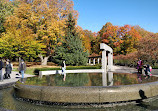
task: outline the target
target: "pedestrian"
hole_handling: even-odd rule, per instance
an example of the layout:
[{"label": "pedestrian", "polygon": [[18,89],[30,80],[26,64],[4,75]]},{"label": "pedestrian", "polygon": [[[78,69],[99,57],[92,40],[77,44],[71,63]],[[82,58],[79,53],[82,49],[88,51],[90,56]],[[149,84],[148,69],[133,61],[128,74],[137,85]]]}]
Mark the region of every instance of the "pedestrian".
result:
[{"label": "pedestrian", "polygon": [[8,61],[10,60],[6,61],[5,74],[5,78],[8,79],[6,78],[11,78],[10,75],[12,71],[12,65],[10,61]]},{"label": "pedestrian", "polygon": [[150,65],[146,64],[142,67],[144,67],[144,71],[146,76],[145,79],[150,78],[148,77],[152,76],[151,72],[152,68]]},{"label": "pedestrian", "polygon": [[138,72],[139,74],[143,74],[142,73],[143,62],[140,58],[138,62],[137,61],[137,66]]},{"label": "pedestrian", "polygon": [[24,61],[25,60],[21,60],[21,61],[19,65],[19,72],[21,73],[22,77],[23,80],[24,78],[24,74],[26,70],[26,65]]},{"label": "pedestrian", "polygon": [[65,61],[63,61],[61,67],[62,65],[62,74],[64,77],[63,76],[63,81],[65,81],[66,77],[66,71],[65,73],[66,67]]},{"label": "pedestrian", "polygon": [[3,64],[2,58],[0,58],[0,81],[3,81],[3,77],[2,70],[4,66],[4,62]]}]

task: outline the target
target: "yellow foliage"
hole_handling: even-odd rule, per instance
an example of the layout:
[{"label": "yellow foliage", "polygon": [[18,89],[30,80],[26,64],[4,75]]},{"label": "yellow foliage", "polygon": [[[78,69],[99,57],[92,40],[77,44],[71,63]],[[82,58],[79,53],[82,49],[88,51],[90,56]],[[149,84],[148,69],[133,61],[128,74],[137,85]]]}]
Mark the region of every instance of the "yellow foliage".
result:
[{"label": "yellow foliage", "polygon": [[[62,38],[63,35],[64,37],[64,30],[68,14],[71,12],[76,20],[77,20],[78,14],[73,8],[73,2],[70,0],[38,0],[28,1],[30,2],[23,0],[16,0],[20,2],[19,3],[18,7],[15,7],[14,10],[13,15],[9,16],[6,20],[5,24],[4,25],[6,29],[6,33],[1,34],[3,35],[1,41],[4,42],[3,39],[7,41],[9,44],[11,40],[13,45],[18,45],[22,48],[26,48],[26,52],[32,50],[27,48],[30,44],[33,47],[39,43],[43,49],[45,47],[45,51],[52,52],[53,48],[55,47],[51,47],[59,44],[56,44],[57,38]],[[20,53],[24,53],[22,49]]]}]

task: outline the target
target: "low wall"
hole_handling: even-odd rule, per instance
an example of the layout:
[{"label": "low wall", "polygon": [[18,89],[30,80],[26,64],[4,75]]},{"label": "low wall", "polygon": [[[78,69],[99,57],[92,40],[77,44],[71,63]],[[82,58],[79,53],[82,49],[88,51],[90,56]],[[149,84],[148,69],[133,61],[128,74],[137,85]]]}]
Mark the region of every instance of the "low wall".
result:
[{"label": "low wall", "polygon": [[35,100],[52,102],[67,103],[98,103],[113,102],[126,101],[133,100],[144,99],[150,97],[157,96],[158,94],[158,82],[154,82],[143,84],[128,85],[116,86],[111,86],[107,87],[101,86],[85,87],[87,86],[81,87],[62,87],[42,86],[37,86],[21,84],[20,82],[17,82],[15,86],[15,93],[17,97],[25,98]]},{"label": "low wall", "polygon": [[[65,70],[66,73],[101,73],[104,71],[101,69],[80,69],[76,70]],[[49,71],[39,71],[39,74],[40,76],[45,75],[56,74],[60,74],[63,72],[60,70],[51,70]]]}]

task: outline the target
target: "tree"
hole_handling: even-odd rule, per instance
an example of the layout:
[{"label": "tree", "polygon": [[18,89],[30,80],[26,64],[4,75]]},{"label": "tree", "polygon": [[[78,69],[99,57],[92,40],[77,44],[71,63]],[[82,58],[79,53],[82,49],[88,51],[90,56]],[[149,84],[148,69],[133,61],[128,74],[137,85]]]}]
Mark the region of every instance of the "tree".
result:
[{"label": "tree", "polygon": [[156,66],[157,61],[158,63],[158,35],[150,32],[151,33],[147,32],[149,33],[148,35],[150,36],[145,37],[140,40],[138,45],[137,47],[138,53],[138,57],[142,59],[142,60],[147,62],[152,65],[155,65]]},{"label": "tree", "polygon": [[106,27],[106,31],[104,32],[102,38],[101,36],[101,41],[106,44],[110,46],[113,50],[115,56],[120,50],[120,45],[122,41],[120,37],[119,38],[118,33],[119,27],[118,26],[114,26],[111,24],[112,25],[109,25]]},{"label": "tree", "polygon": [[[20,3],[19,4],[14,10],[13,16],[8,17],[7,21],[6,22],[6,27],[14,27],[13,29],[22,31],[22,33],[27,34],[23,32],[25,31],[29,31],[28,36],[31,36],[36,40],[44,45],[46,45],[45,46],[41,52],[42,53],[38,54],[41,60],[41,64],[43,65],[47,65],[47,61],[50,56],[54,53],[54,48],[56,47],[58,38],[61,38],[61,36],[64,32],[63,29],[65,26],[65,20],[67,17],[68,13],[72,12],[76,20],[77,18],[77,12],[73,10],[73,2],[69,0],[15,0]],[[11,33],[15,32],[16,34],[16,31],[10,31]]]},{"label": "tree", "polygon": [[113,26],[113,25],[108,23],[108,24],[105,25],[100,32],[100,34],[104,31],[104,32],[101,37],[100,35],[101,40],[101,42],[105,43],[111,47],[112,47],[114,51],[114,55],[121,54],[125,54],[136,51],[136,46],[138,42],[141,37],[137,31],[136,31],[134,27],[129,25],[125,25],[121,27],[117,26]]},{"label": "tree", "polygon": [[65,60],[67,65],[86,65],[88,59],[87,56],[88,58],[88,53],[84,51],[84,47],[82,46],[82,42],[80,36],[79,32],[78,34],[75,26],[75,20],[73,18],[72,14],[70,13],[68,17],[68,20],[66,21],[65,38],[61,46],[56,48],[55,54],[56,54],[55,56],[56,62],[61,63],[62,60]]},{"label": "tree", "polygon": [[134,28],[139,34],[142,38],[147,37],[151,36],[150,35],[150,32],[149,32],[142,28],[138,25],[134,26]]},{"label": "tree", "polygon": [[111,24],[113,23],[107,22],[102,28],[99,32],[100,37],[103,37],[103,34],[109,29],[106,29],[110,26],[114,26]]},{"label": "tree", "polygon": [[89,51],[87,52],[91,53],[91,42],[93,38],[93,33],[92,32],[87,30],[83,30],[81,27],[77,26],[77,31],[80,35],[81,33],[82,44],[85,48],[85,51]]},{"label": "tree", "polygon": [[8,17],[10,15],[12,15],[13,11],[13,5],[11,4],[12,3],[5,0],[1,0],[0,3],[0,36],[1,34],[1,33],[5,32],[5,29],[4,24],[7,16]]},{"label": "tree", "polygon": [[100,52],[100,46],[101,40],[99,34],[100,33],[93,33],[93,37],[91,41],[91,50],[92,52],[91,53],[99,54]]},{"label": "tree", "polygon": [[21,28],[17,30],[18,29],[14,29],[17,27],[7,27],[6,29],[6,33],[3,33],[1,38],[0,39],[0,53],[1,51],[0,57],[2,57],[7,58],[11,60],[11,59],[19,57],[22,58],[26,59],[31,58],[37,58],[37,56],[38,54],[43,52],[42,49],[46,47],[41,43],[40,42],[40,41],[35,40],[34,37],[29,29],[25,27]]},{"label": "tree", "polygon": [[120,27],[119,32],[119,37],[120,37],[122,41],[121,48],[121,52],[120,53],[125,55],[125,54],[136,51],[136,49],[137,51],[136,46],[138,42],[141,38],[141,37],[137,31],[135,30],[133,26],[127,25],[122,26],[124,27]]}]

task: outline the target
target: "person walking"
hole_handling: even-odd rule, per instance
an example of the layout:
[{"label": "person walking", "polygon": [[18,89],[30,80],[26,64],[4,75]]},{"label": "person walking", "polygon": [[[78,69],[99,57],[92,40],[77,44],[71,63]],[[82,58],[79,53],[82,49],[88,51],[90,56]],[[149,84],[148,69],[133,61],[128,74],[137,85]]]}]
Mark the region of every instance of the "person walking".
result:
[{"label": "person walking", "polygon": [[22,76],[22,80],[24,78],[24,74],[26,70],[26,65],[24,61],[25,60],[21,60],[20,64],[19,65],[19,72],[20,72]]},{"label": "person walking", "polygon": [[0,58],[0,81],[3,81],[3,76],[2,71],[4,64],[2,60],[2,58]]},{"label": "person walking", "polygon": [[6,78],[11,78],[10,75],[12,71],[12,66],[10,61],[7,61],[6,64],[5,70]]},{"label": "person walking", "polygon": [[63,61],[61,67],[62,65],[62,74],[64,77],[63,76],[63,81],[65,81],[66,77],[66,71],[65,73],[66,67],[65,61]]}]

